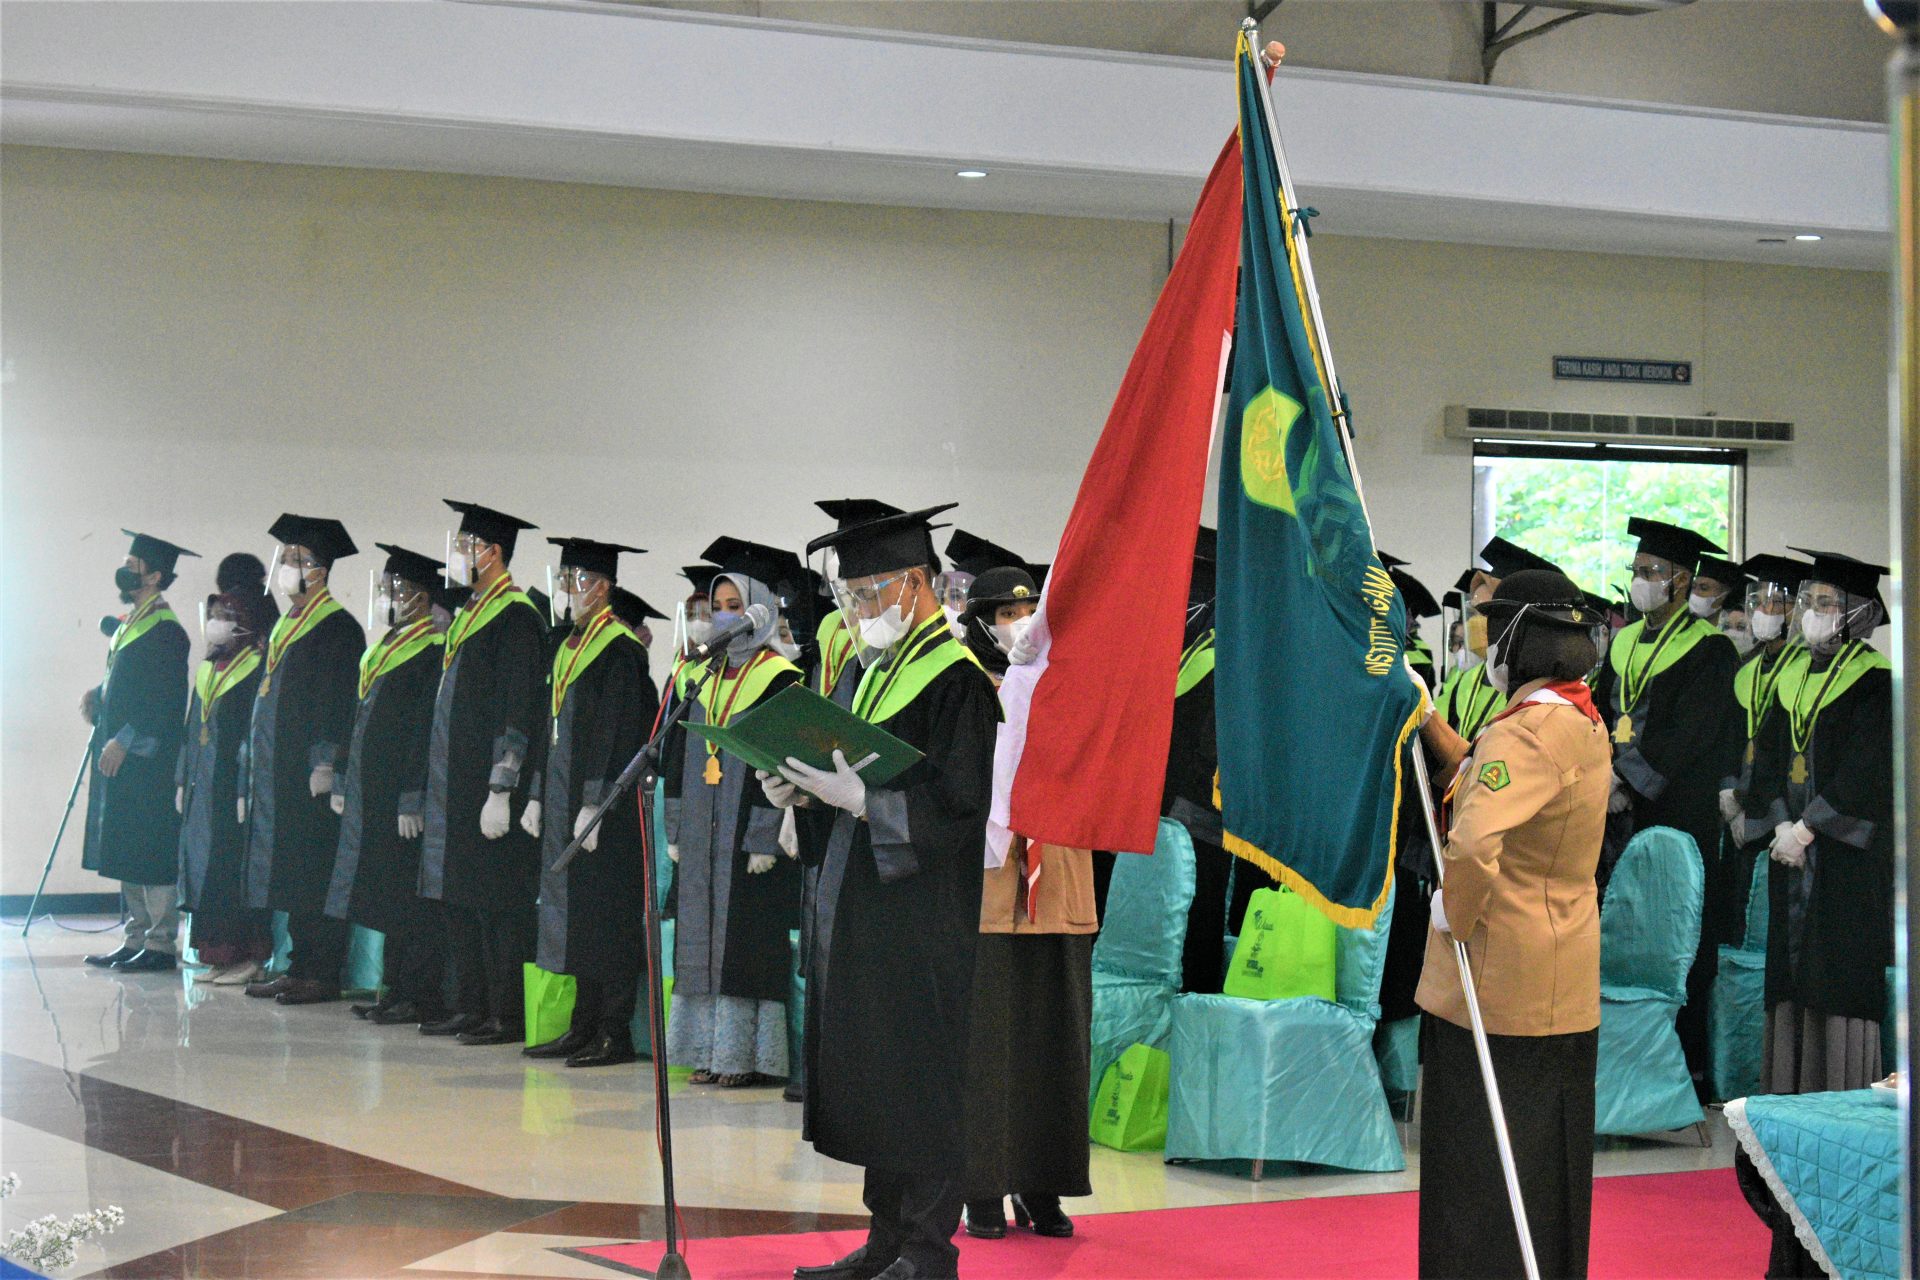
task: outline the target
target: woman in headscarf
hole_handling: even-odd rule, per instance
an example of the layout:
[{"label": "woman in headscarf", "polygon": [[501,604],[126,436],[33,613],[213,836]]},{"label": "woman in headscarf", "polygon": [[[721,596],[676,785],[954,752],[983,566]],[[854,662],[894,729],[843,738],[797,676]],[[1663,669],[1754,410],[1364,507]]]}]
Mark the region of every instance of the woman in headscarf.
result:
[{"label": "woman in headscarf", "polygon": [[[1089,1195],[1088,1107],[1092,936],[1098,929],[1090,851],[1029,843],[1023,836],[990,832],[984,877],[970,1022],[966,1107],[965,1231],[991,1240],[1007,1235],[1006,1198],[1011,1195],[1015,1222],[1041,1236],[1071,1236],[1073,1222],[1061,1211],[1061,1197]],[[1010,666],[1008,654],[1029,625],[1040,597],[1032,576],[1021,566],[986,569],[972,581],[960,624],[967,647],[998,685]]]},{"label": "woman in headscarf", "polygon": [[[783,813],[768,802],[749,764],[685,730],[670,735],[662,763],[669,858],[676,864],[675,983],[669,1027],[669,1062],[694,1068],[693,1082],[738,1087],[788,1076],[787,1008],[791,975],[790,929],[798,922],[799,871],[778,845]],[[767,584],[742,572],[721,572],[708,587],[713,635],[737,621],[752,604],[766,607],[767,621],[729,644],[722,667],[700,687],[700,670],[690,662],[679,678],[683,696],[692,699],[689,723],[722,725],[802,677],[798,668],[774,651],[779,601]]]},{"label": "woman in headscarf", "polygon": [[241,882],[247,830],[238,820],[236,800],[264,647],[279,611],[265,589],[265,567],[257,557],[237,552],[221,561],[215,581],[220,590],[206,599],[204,629],[206,654],[196,673],[178,768],[176,806],[183,817],[180,842],[181,908],[191,916],[191,941],[202,968],[195,981],[224,985],[241,985],[261,975],[273,949],[267,912],[247,907]]}]

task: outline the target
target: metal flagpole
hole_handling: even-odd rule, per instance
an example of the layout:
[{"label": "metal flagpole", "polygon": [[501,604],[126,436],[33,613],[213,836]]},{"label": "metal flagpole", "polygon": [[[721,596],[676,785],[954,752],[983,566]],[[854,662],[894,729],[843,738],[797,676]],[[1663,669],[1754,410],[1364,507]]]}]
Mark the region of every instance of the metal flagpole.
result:
[{"label": "metal flagpole", "polygon": [[1912,976],[1913,947],[1920,936],[1920,860],[1920,750],[1915,744],[1920,728],[1920,612],[1912,592],[1913,573],[1920,568],[1920,313],[1920,117],[1920,6],[1911,1],[1867,0],[1869,13],[1901,42],[1888,63],[1887,84],[1894,235],[1890,390],[1891,538],[1895,573],[1889,594],[1893,602],[1895,802],[1896,927],[1902,935],[1898,954],[1903,1016],[1899,1039],[1900,1096],[1904,1109],[1904,1274],[1912,1274],[1920,1261],[1920,1216],[1912,1200],[1920,1183],[1920,1116],[1912,1106],[1913,1030],[1920,1025],[1920,995]]},{"label": "metal flagpole", "polygon": [[[1455,937],[1453,946],[1470,1018],[1474,1042],[1524,1268],[1528,1280],[1539,1280],[1540,1276],[1506,1120],[1465,943]],[[1313,331],[1325,369],[1334,414],[1357,497],[1372,529],[1352,443],[1351,429],[1325,329],[1305,236],[1293,224],[1283,228],[1299,263],[1310,312],[1306,318]],[[1291,181],[1265,76],[1255,75],[1260,102],[1273,143],[1274,157],[1287,210],[1297,218],[1299,206]],[[1420,806],[1435,853],[1436,872],[1444,883],[1443,846],[1432,809],[1429,773],[1417,735],[1411,746],[1416,783],[1421,789]],[[1242,31],[1254,52],[1260,51],[1257,23],[1250,17],[1242,23]]]}]

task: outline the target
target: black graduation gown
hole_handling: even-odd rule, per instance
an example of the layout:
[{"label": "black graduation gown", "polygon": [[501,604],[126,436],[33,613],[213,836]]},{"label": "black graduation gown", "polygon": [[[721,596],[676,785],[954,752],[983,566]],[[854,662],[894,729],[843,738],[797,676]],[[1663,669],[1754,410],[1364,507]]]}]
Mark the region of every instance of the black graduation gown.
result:
[{"label": "black graduation gown", "polygon": [[[783,812],[768,802],[751,766],[723,750],[721,784],[711,788],[702,779],[707,754],[683,728],[670,735],[662,755],[666,827],[682,856],[676,869],[674,959],[675,992],[786,1002],[791,994],[792,949],[787,936],[798,924],[802,888],[799,869],[778,847]],[[785,670],[771,677],[754,706],[802,679],[798,670]],[[774,868],[755,876],[747,872],[748,859],[757,855],[775,855]],[[704,722],[704,707],[696,701],[687,718],[690,723]],[[724,850],[724,859],[716,859],[712,850]]]},{"label": "black graduation gown", "polygon": [[[533,907],[539,874],[538,844],[519,827],[519,814],[533,771],[529,766],[534,744],[546,721],[548,622],[531,604],[512,602],[464,640],[443,672],[433,710],[420,879],[420,896],[494,914]],[[494,783],[513,791],[508,832],[494,841],[483,837],[479,818]]]},{"label": "black graduation gown", "polygon": [[366,644],[362,627],[343,607],[324,618],[288,647],[274,671],[263,674],[252,717],[248,761],[250,820],[247,874],[249,905],[307,915],[322,913],[339,841],[339,818],[332,812],[330,795],[312,796],[309,783],[313,769],[322,764],[343,765],[357,700],[357,664]]},{"label": "black graduation gown", "polygon": [[658,708],[658,696],[646,671],[645,652],[635,638],[621,634],[569,683],[558,719],[550,726],[542,752],[543,770],[536,784],[542,807],[542,875],[539,899],[537,964],[550,972],[592,976],[632,966],[643,948],[644,870],[638,797],[629,791],[602,818],[595,850],[582,850],[564,871],[552,868],[573,838],[576,817],[582,807],[603,804],[626,765],[646,742]]},{"label": "black graduation gown", "polygon": [[[1726,832],[1720,878],[1729,905],[1717,942],[1738,946],[1745,938],[1744,905],[1750,892],[1755,860],[1768,857],[1774,825],[1786,818],[1784,790],[1781,785],[1787,762],[1775,756],[1770,722],[1782,715],[1774,689],[1768,689],[1758,716],[1749,716],[1746,707],[1741,708],[1743,747],[1735,759],[1733,771],[1722,779],[1722,789],[1733,789],[1742,812]],[[1766,676],[1790,660],[1805,661],[1804,650],[1791,644],[1771,654],[1763,644],[1746,656],[1736,674],[1737,679]],[[1747,733],[1749,723],[1758,726],[1749,739]],[[1784,748],[1785,735],[1778,740]]]},{"label": "black graduation gown", "polygon": [[[1789,764],[1776,775],[1789,818],[1805,821],[1815,834],[1804,870],[1771,864],[1765,1003],[1770,1007],[1787,1000],[1821,1014],[1880,1022],[1886,1017],[1885,969],[1893,960],[1893,865],[1892,672],[1881,669],[1866,672],[1818,714],[1806,755],[1808,780],[1803,786],[1792,783]],[[1791,761],[1788,716],[1777,715],[1769,726],[1771,760]]]},{"label": "black graduation gown", "polygon": [[237,821],[236,806],[239,781],[258,685],[265,666],[261,657],[250,673],[221,694],[206,720],[207,742],[200,741],[202,702],[196,690],[190,701],[184,744],[180,753],[179,783],[186,790],[180,841],[180,905],[185,912],[225,912],[241,908],[246,828]]},{"label": "black graduation gown", "polygon": [[423,813],[427,747],[443,652],[443,645],[428,643],[404,661],[377,676],[357,705],[346,764],[334,788],[346,801],[326,903],[327,914],[381,933],[403,931],[418,924],[417,887],[421,840],[400,838],[397,819],[401,813]]},{"label": "black graduation gown", "polygon": [[973,662],[959,661],[946,668],[882,727],[926,755],[884,788],[869,789],[867,819],[836,813],[819,886],[818,937],[806,1011],[804,1133],[822,1155],[890,1173],[959,1176],[964,1166],[964,1078],[969,1042],[969,1001],[975,961],[998,704],[992,682]]},{"label": "black graduation gown", "polygon": [[[165,885],[177,881],[179,822],[172,796],[182,731],[182,716],[189,698],[188,637],[177,621],[163,618],[114,654],[99,694],[98,710],[88,749],[88,793],[82,866],[109,878],[144,885]],[[126,730],[132,744],[116,777],[108,779],[95,768],[102,748]]]}]

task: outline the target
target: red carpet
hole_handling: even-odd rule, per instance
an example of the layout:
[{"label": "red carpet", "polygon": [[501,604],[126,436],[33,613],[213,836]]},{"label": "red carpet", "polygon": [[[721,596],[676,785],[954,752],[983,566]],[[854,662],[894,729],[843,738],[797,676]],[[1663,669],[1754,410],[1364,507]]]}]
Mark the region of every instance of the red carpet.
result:
[{"label": "red carpet", "polygon": [[[1075,1238],[1056,1242],[1016,1231],[1000,1242],[960,1238],[964,1280],[1175,1280],[1413,1276],[1416,1269],[1416,1194],[1397,1193],[1077,1217]],[[1593,1280],[1713,1279],[1720,1277],[1759,1277],[1765,1270],[1770,1238],[1743,1201],[1730,1169],[1706,1172],[1605,1178],[1596,1181],[1591,1266]],[[863,1232],[836,1232],[691,1241],[685,1252],[698,1280],[761,1280],[790,1276],[794,1265],[830,1261],[861,1245]],[[659,1243],[633,1243],[568,1251],[576,1256],[604,1260],[620,1271],[650,1275],[662,1252]],[[1488,1230],[1504,1229],[1503,1216],[1489,1219]]]}]

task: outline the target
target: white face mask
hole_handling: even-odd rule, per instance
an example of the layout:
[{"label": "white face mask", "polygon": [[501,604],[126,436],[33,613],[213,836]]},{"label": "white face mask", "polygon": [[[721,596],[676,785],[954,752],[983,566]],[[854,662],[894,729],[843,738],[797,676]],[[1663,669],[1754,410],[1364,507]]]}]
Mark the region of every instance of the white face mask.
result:
[{"label": "white face mask", "polygon": [[1510,674],[1508,662],[1499,642],[1495,642],[1489,645],[1487,660],[1487,677],[1489,684],[1504,696],[1510,693]]},{"label": "white face mask", "polygon": [[1754,646],[1754,634],[1749,628],[1727,628],[1723,631],[1735,645],[1738,652],[1743,655],[1749,652]]},{"label": "white face mask", "polygon": [[769,646],[772,650],[789,661],[797,661],[801,655],[800,646],[796,643],[775,638]]},{"label": "white face mask", "polygon": [[1630,584],[1629,597],[1635,608],[1644,614],[1654,612],[1666,604],[1670,598],[1671,586],[1670,581],[1640,578],[1636,577]]},{"label": "white face mask", "polygon": [[1843,615],[1837,612],[1826,613],[1809,610],[1802,615],[1801,626],[1802,633],[1809,647],[1815,650],[1823,650],[1834,646],[1842,627]]},{"label": "white face mask", "polygon": [[995,623],[992,628],[996,646],[1004,653],[1011,653],[1013,647],[1028,631],[1032,624],[1032,617],[1023,617],[1008,623]]},{"label": "white face mask", "polygon": [[231,642],[239,632],[238,624],[229,620],[214,618],[205,623],[205,641],[210,648],[222,647]]},{"label": "white face mask", "polygon": [[964,640],[965,632],[963,617],[963,610],[948,606],[942,606],[950,630],[956,638]]},{"label": "white face mask", "polygon": [[869,650],[879,652],[887,651],[906,634],[910,625],[898,603],[889,606],[879,616],[859,619],[860,642]]},{"label": "white face mask", "polygon": [[445,575],[448,583],[454,586],[471,586],[473,582],[473,566],[465,555],[456,552],[448,557],[445,567]]},{"label": "white face mask", "polygon": [[278,567],[276,574],[276,587],[285,595],[290,597],[303,594],[305,589],[304,573],[296,566],[283,564]]},{"label": "white face mask", "polygon": [[1710,618],[1719,611],[1723,597],[1702,596],[1696,593],[1688,596],[1688,608],[1693,615],[1704,619]]},{"label": "white face mask", "polygon": [[1785,615],[1766,612],[1757,612],[1751,616],[1751,631],[1754,639],[1761,642],[1771,642],[1781,636],[1784,630]]}]

